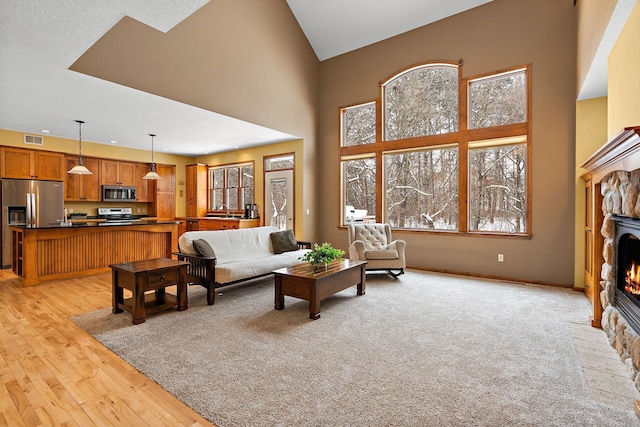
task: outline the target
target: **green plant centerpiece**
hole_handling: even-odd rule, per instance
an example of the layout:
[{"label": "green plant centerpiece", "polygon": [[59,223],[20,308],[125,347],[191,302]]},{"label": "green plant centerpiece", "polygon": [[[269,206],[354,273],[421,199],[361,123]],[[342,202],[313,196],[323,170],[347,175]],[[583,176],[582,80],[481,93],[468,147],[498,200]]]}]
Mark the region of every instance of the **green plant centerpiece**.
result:
[{"label": "green plant centerpiece", "polygon": [[298,259],[300,260],[308,262],[317,269],[322,268],[326,269],[331,262],[335,260],[340,260],[345,253],[343,250],[334,248],[330,243],[325,242],[320,245],[314,243],[313,249],[302,256]]}]

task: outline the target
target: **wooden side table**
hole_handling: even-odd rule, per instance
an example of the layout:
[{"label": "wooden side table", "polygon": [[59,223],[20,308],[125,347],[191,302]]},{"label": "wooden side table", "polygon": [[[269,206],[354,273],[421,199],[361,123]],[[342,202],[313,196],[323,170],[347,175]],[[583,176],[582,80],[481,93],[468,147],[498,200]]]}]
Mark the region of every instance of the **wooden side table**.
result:
[{"label": "wooden side table", "polygon": [[[177,306],[177,311],[182,311],[188,308],[187,296],[186,269],[188,262],[164,258],[122,263],[109,265],[112,270],[112,313],[120,313],[126,311],[132,314],[132,321],[133,325],[145,322],[146,315],[171,307]],[[177,285],[177,295],[165,293],[165,287]],[[132,291],[132,298],[124,299],[123,288]],[[145,295],[145,291],[154,290],[154,294]]]}]

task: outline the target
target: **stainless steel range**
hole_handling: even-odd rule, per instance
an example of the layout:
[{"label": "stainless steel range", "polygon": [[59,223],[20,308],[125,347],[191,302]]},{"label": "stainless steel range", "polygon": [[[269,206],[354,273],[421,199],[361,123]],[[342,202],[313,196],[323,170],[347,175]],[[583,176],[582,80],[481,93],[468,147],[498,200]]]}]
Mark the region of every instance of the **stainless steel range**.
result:
[{"label": "stainless steel range", "polygon": [[98,208],[98,218],[106,220],[98,224],[101,226],[118,225],[131,225],[136,222],[140,222],[141,219],[132,215],[132,208]]}]

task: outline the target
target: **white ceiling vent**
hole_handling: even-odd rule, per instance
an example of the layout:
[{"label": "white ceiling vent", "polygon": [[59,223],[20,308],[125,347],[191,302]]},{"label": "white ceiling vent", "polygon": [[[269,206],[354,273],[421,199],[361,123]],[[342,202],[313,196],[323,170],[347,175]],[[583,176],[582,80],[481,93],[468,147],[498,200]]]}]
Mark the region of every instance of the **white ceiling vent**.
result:
[{"label": "white ceiling vent", "polygon": [[30,135],[25,134],[24,137],[24,143],[26,144],[39,145],[43,145],[43,138],[42,136]]}]

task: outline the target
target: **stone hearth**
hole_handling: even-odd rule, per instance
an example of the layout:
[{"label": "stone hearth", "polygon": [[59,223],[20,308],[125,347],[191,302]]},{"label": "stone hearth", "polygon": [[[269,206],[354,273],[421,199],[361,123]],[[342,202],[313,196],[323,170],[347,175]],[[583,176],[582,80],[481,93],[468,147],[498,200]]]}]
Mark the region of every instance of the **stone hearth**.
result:
[{"label": "stone hearth", "polygon": [[614,347],[629,371],[629,376],[640,391],[640,337],[623,316],[615,305],[616,281],[616,224],[613,216],[623,216],[631,218],[640,218],[640,206],[638,195],[640,191],[640,170],[631,172],[617,171],[611,174],[602,181],[601,188],[603,199],[602,207],[604,216],[601,232],[604,239],[603,254],[604,262],[602,266],[601,283],[603,290],[600,295],[601,303],[604,310],[602,317],[602,328],[607,334],[610,344]]},{"label": "stone hearth", "polygon": [[[583,176],[587,185],[587,220],[586,229],[593,232],[587,232],[586,252],[585,284],[593,289],[592,297],[593,309],[592,326],[601,326],[606,333],[610,344],[618,353],[637,389],[640,390],[640,337],[616,305],[617,271],[617,262],[616,219],[627,218],[640,219],[640,127],[630,127],[624,129],[605,144],[581,166],[588,172]],[[636,412],[640,417],[640,401],[636,401]],[[628,238],[629,234],[625,234],[623,240]],[[625,252],[627,246],[621,246]]]}]

